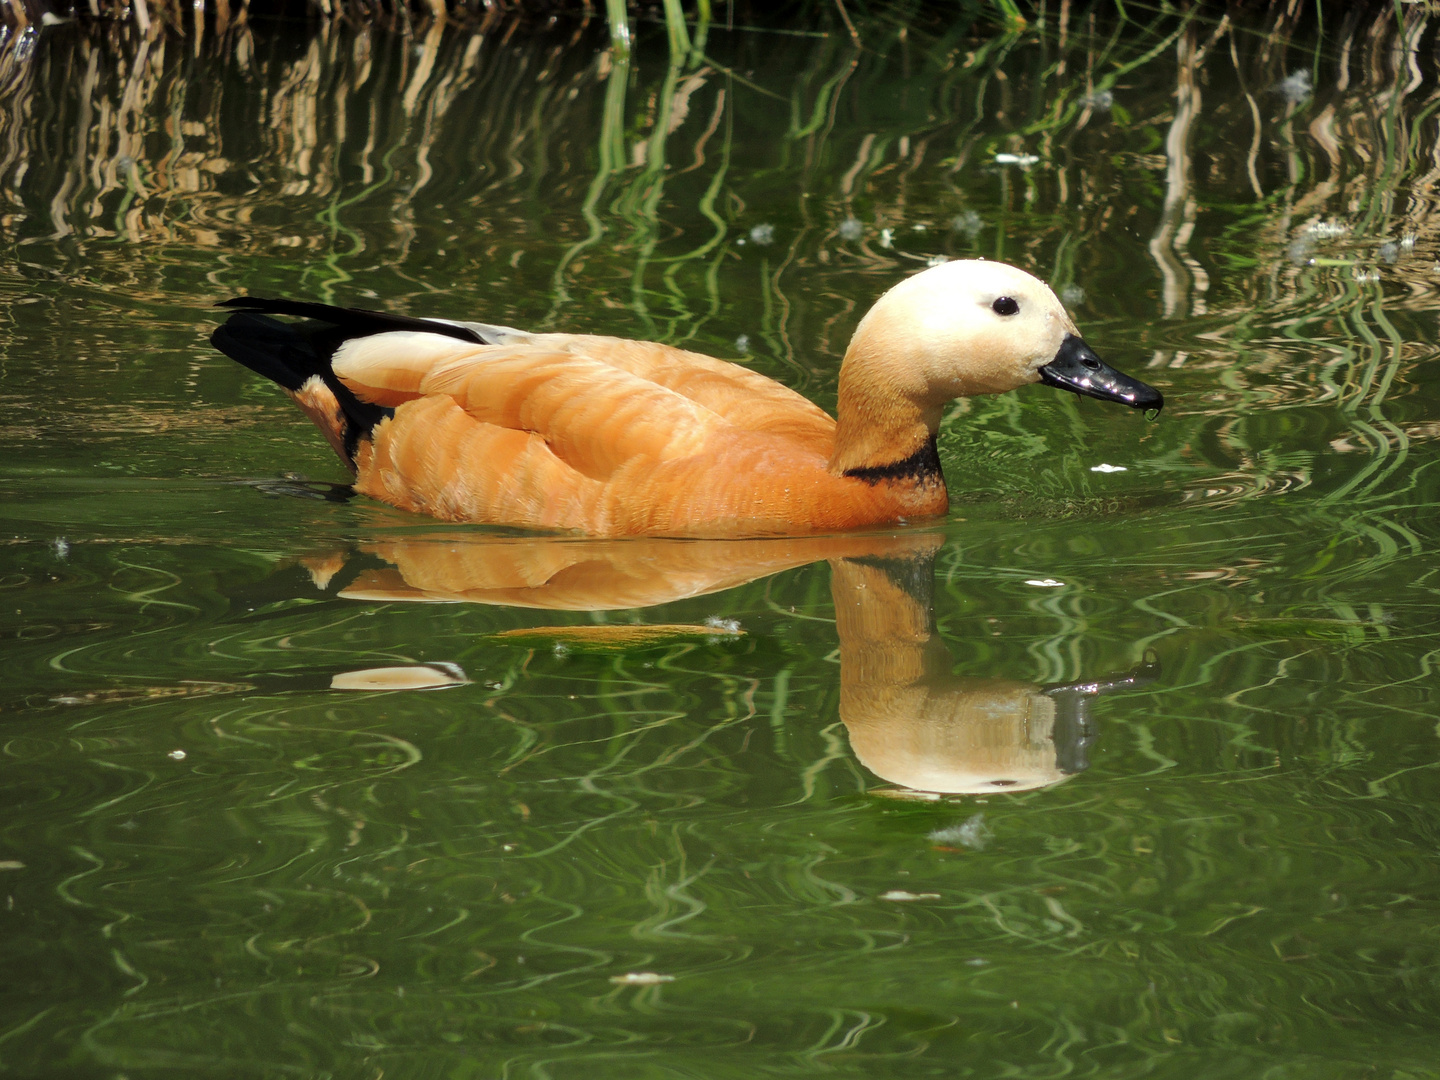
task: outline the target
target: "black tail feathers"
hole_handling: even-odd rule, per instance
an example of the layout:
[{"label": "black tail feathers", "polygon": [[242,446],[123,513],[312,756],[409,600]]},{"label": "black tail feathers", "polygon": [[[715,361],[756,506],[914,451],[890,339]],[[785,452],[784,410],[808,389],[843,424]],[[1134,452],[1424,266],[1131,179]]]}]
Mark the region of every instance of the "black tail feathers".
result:
[{"label": "black tail feathers", "polygon": [[[331,362],[335,353],[346,341],[392,331],[422,331],[480,343],[479,334],[463,326],[397,315],[291,300],[242,297],[222,302],[216,306],[239,310],[212,333],[211,343],[225,355],[292,392],[298,392],[308,379],[317,375],[334,394],[345,416],[344,446],[352,469],[357,445],[393,410],[359,400],[334,374]],[[294,316],[304,321],[287,323],[272,315]]]}]

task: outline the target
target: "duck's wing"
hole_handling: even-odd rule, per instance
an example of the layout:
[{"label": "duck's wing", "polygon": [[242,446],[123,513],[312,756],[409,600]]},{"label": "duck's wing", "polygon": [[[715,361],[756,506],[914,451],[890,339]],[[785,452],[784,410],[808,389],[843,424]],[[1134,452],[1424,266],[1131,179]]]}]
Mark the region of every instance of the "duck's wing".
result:
[{"label": "duck's wing", "polygon": [[[483,336],[484,346],[425,332],[386,333],[352,340],[336,351],[335,372],[364,400],[391,407],[427,394],[449,394],[479,420],[533,432],[574,445],[581,433],[556,429],[594,423],[595,440],[616,446],[617,424],[604,420],[610,412],[628,428],[639,416],[647,419],[625,442],[667,444],[660,457],[684,456],[702,431],[712,432],[717,421],[739,429],[778,436],[827,457],[833,444],[834,421],[806,398],[768,378],[739,365],[656,343],[586,335],[535,334],[484,324],[459,324]],[[683,430],[693,435],[670,443]]]},{"label": "duck's wing", "polygon": [[[426,334],[383,334],[347,344],[334,356],[334,371],[360,398],[393,407],[432,398],[450,399],[474,421],[505,431],[536,435],[560,461],[588,477],[604,480],[625,463],[639,457],[658,462],[689,457],[701,451],[709,439],[729,424],[724,418],[680,393],[592,357],[528,344],[476,346]],[[423,410],[413,408],[398,412],[393,422],[397,426]]]},{"label": "duck's wing", "polygon": [[834,420],[811,401],[786,386],[741,365],[659,343],[583,335],[548,334],[528,336],[536,346],[559,349],[571,354],[596,358],[609,365],[673,391],[705,407],[739,429],[781,436],[828,456],[833,444]]},{"label": "duck's wing", "polygon": [[[753,494],[769,505],[781,500],[796,466],[782,463],[802,457],[801,473],[822,472],[829,448],[831,421],[806,401],[767,390],[774,405],[754,413],[765,427],[746,429],[701,402],[640,373],[658,373],[670,383],[687,383],[686,358],[627,354],[623,341],[520,335],[502,344],[485,344],[422,332],[401,331],[348,340],[332,356],[334,377],[359,399],[395,410],[356,450],[357,490],[402,508],[444,519],[585,531],[596,534],[695,530],[710,523],[755,516]],[[700,396],[743,421],[747,416],[738,390],[719,361],[690,369],[688,384],[704,388]],[[799,415],[800,441],[786,436],[786,414]],[[772,474],[766,482],[756,478],[756,460]]]}]

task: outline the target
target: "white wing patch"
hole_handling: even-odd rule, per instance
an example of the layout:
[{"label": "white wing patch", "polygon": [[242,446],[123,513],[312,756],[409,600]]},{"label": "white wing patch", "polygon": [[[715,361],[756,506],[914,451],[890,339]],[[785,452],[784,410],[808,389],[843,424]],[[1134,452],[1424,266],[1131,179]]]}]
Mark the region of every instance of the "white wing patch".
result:
[{"label": "white wing patch", "polygon": [[468,342],[442,335],[415,331],[395,331],[350,340],[337,349],[331,364],[337,376],[353,387],[367,387],[419,394],[421,381],[434,369],[480,360],[493,347]]}]

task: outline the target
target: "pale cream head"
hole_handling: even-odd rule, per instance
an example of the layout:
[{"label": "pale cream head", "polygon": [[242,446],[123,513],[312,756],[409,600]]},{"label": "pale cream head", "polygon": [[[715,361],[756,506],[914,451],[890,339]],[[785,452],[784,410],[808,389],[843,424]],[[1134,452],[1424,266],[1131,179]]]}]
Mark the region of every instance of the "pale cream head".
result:
[{"label": "pale cream head", "polygon": [[1079,333],[1054,292],[1035,276],[1008,264],[981,260],[962,260],[937,265],[902,282],[884,294],[858,326],[850,351],[871,350],[912,367],[927,395],[943,403],[955,397],[1006,392],[1039,380],[1039,368],[1054,359],[1066,335]]},{"label": "pale cream head", "polygon": [[829,469],[837,475],[852,469],[881,466],[908,458],[935,435],[943,408],[953,398],[1006,392],[1040,380],[1039,368],[1055,359],[1067,335],[1078,333],[1055,294],[1039,279],[1008,264],[978,260],[946,262],[907,279],[886,292],[859,323],[840,371],[836,442]]}]

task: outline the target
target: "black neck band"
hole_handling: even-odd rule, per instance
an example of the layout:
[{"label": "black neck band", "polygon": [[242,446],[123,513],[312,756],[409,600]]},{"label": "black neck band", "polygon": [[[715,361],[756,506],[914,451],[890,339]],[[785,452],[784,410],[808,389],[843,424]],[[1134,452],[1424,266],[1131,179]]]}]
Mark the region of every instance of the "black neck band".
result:
[{"label": "black neck band", "polygon": [[935,436],[931,435],[924,445],[908,457],[885,465],[856,467],[846,470],[842,475],[874,485],[882,481],[895,481],[932,482],[942,478],[942,474]]}]

